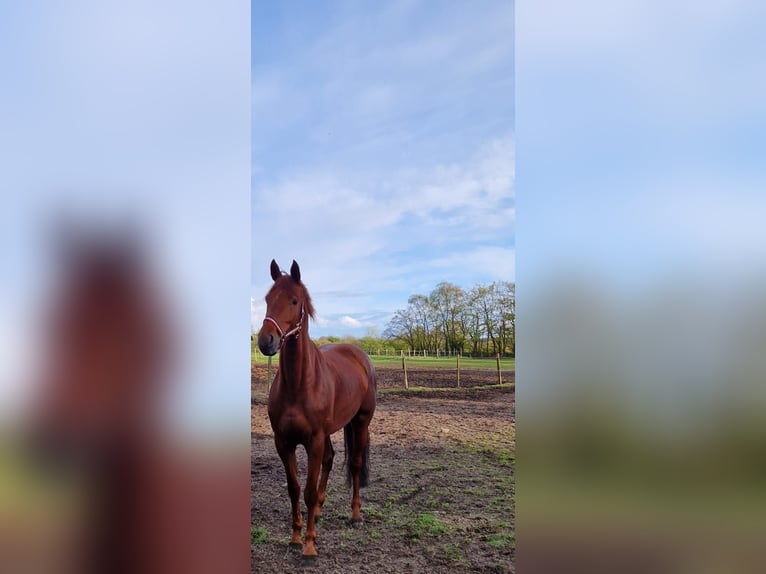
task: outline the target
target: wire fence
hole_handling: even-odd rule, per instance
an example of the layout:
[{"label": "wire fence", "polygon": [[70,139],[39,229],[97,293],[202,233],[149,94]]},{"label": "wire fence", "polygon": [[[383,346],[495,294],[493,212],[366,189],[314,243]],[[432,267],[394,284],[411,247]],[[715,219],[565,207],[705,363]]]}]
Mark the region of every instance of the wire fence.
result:
[{"label": "wire fence", "polygon": [[[408,356],[401,352],[399,356],[383,355],[370,355],[375,368],[378,389],[395,388],[420,388],[443,389],[469,388],[481,386],[515,384],[515,359],[497,356],[493,358],[481,358],[463,357],[459,355],[448,357]],[[267,391],[278,367],[279,355],[270,358],[262,357],[252,362],[252,385]]]}]

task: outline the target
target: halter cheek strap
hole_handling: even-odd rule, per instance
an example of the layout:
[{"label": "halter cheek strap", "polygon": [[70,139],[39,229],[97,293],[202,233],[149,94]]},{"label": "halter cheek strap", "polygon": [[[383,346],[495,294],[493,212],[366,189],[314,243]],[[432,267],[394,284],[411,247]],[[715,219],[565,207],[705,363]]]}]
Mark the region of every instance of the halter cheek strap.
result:
[{"label": "halter cheek strap", "polygon": [[269,321],[275,326],[278,331],[280,335],[280,342],[279,347],[281,349],[288,337],[295,335],[296,339],[301,330],[304,316],[304,307],[302,304],[300,314],[298,322],[296,326],[286,332],[284,332],[277,321],[270,316],[266,316],[264,320]]}]

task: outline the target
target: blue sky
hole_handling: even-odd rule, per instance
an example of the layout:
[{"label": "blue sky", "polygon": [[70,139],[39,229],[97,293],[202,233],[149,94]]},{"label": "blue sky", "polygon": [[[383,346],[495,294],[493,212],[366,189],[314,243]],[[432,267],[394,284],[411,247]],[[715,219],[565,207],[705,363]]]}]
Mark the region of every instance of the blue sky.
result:
[{"label": "blue sky", "polygon": [[[517,307],[519,381],[524,381],[519,408],[530,408],[529,399],[540,399],[537,404],[572,406],[569,397],[601,397],[599,392],[581,392],[582,381],[611,386],[606,403],[611,409],[622,398],[630,411],[647,408],[656,429],[676,428],[686,414],[710,403],[715,412],[732,397],[763,409],[764,298],[766,278],[766,161],[766,64],[763,35],[765,3],[745,0],[585,2],[542,1],[520,4],[517,11],[517,44],[518,246]],[[690,415],[705,427],[711,419]],[[561,309],[563,300],[572,313],[549,311]]]},{"label": "blue sky", "polygon": [[257,331],[265,313],[263,298],[271,283],[268,267],[274,257],[285,270],[297,259],[319,315],[310,333],[363,336],[370,326],[382,331],[393,311],[406,305],[409,294],[430,292],[439,281],[450,281],[467,288],[478,282],[515,279],[514,108],[514,27],[512,2],[496,1],[475,3],[394,1],[383,3],[328,2],[314,5],[294,2],[253,4],[252,11],[252,324]]},{"label": "blue sky", "polygon": [[[45,298],[55,288],[47,282],[56,257],[48,224],[61,212],[74,217],[86,228],[112,229],[125,220],[138,220],[183,333],[182,375],[169,403],[172,414],[192,434],[223,427],[238,433],[249,428],[248,390],[249,386],[249,226],[250,142],[249,5],[238,0],[208,3],[138,1],[118,6],[85,0],[64,3],[0,3],[0,70],[4,82],[0,94],[0,322],[0,420],[7,412],[19,414],[18,403],[40,365]],[[249,450],[249,439],[242,433],[244,447]]]},{"label": "blue sky", "polygon": [[748,1],[603,2],[591,0],[575,3],[546,0],[519,6],[517,13],[518,43],[517,137],[520,154],[518,182],[519,298],[534,295],[562,271],[575,272],[595,282],[604,281],[626,292],[674,277],[731,280],[763,266],[766,244],[763,144],[766,110],[766,76],[762,28],[766,12],[763,3]]}]

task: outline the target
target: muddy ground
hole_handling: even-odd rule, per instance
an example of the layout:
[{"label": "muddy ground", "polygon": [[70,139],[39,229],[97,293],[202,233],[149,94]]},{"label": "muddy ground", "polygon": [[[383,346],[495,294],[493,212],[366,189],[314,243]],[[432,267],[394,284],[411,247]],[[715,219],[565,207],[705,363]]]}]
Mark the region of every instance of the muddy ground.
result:
[{"label": "muddy ground", "polygon": [[[515,541],[514,521],[515,395],[511,387],[406,393],[387,392],[397,373],[379,369],[378,409],[371,424],[370,485],[362,490],[363,525],[355,528],[350,525],[350,491],[345,487],[344,450],[341,431],[332,436],[336,455],[321,522],[317,529],[318,560],[312,571],[345,573],[368,572],[513,572]],[[255,366],[253,373],[252,396],[251,547],[253,572],[282,572],[302,569],[300,553],[287,549],[290,532],[289,503],[284,472],[276,452],[266,410],[266,366]],[[447,386],[449,373],[434,370],[417,374],[419,386]],[[461,375],[461,385],[466,387],[492,383],[496,373],[486,372],[475,377]],[[305,481],[305,452],[298,447],[299,475]],[[513,374],[504,374],[505,381],[512,381]]]}]

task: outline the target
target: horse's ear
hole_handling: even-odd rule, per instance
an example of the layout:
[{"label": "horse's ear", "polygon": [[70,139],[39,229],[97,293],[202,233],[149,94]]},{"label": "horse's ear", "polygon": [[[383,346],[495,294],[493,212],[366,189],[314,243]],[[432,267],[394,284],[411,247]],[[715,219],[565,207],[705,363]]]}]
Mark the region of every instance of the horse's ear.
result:
[{"label": "horse's ear", "polygon": [[291,276],[295,282],[300,282],[301,279],[300,270],[298,263],[294,260],[293,259],[290,271]]},{"label": "horse's ear", "polygon": [[281,275],[281,271],[278,264],[277,263],[274,259],[272,259],[270,269],[271,275],[274,281],[276,281]]}]

